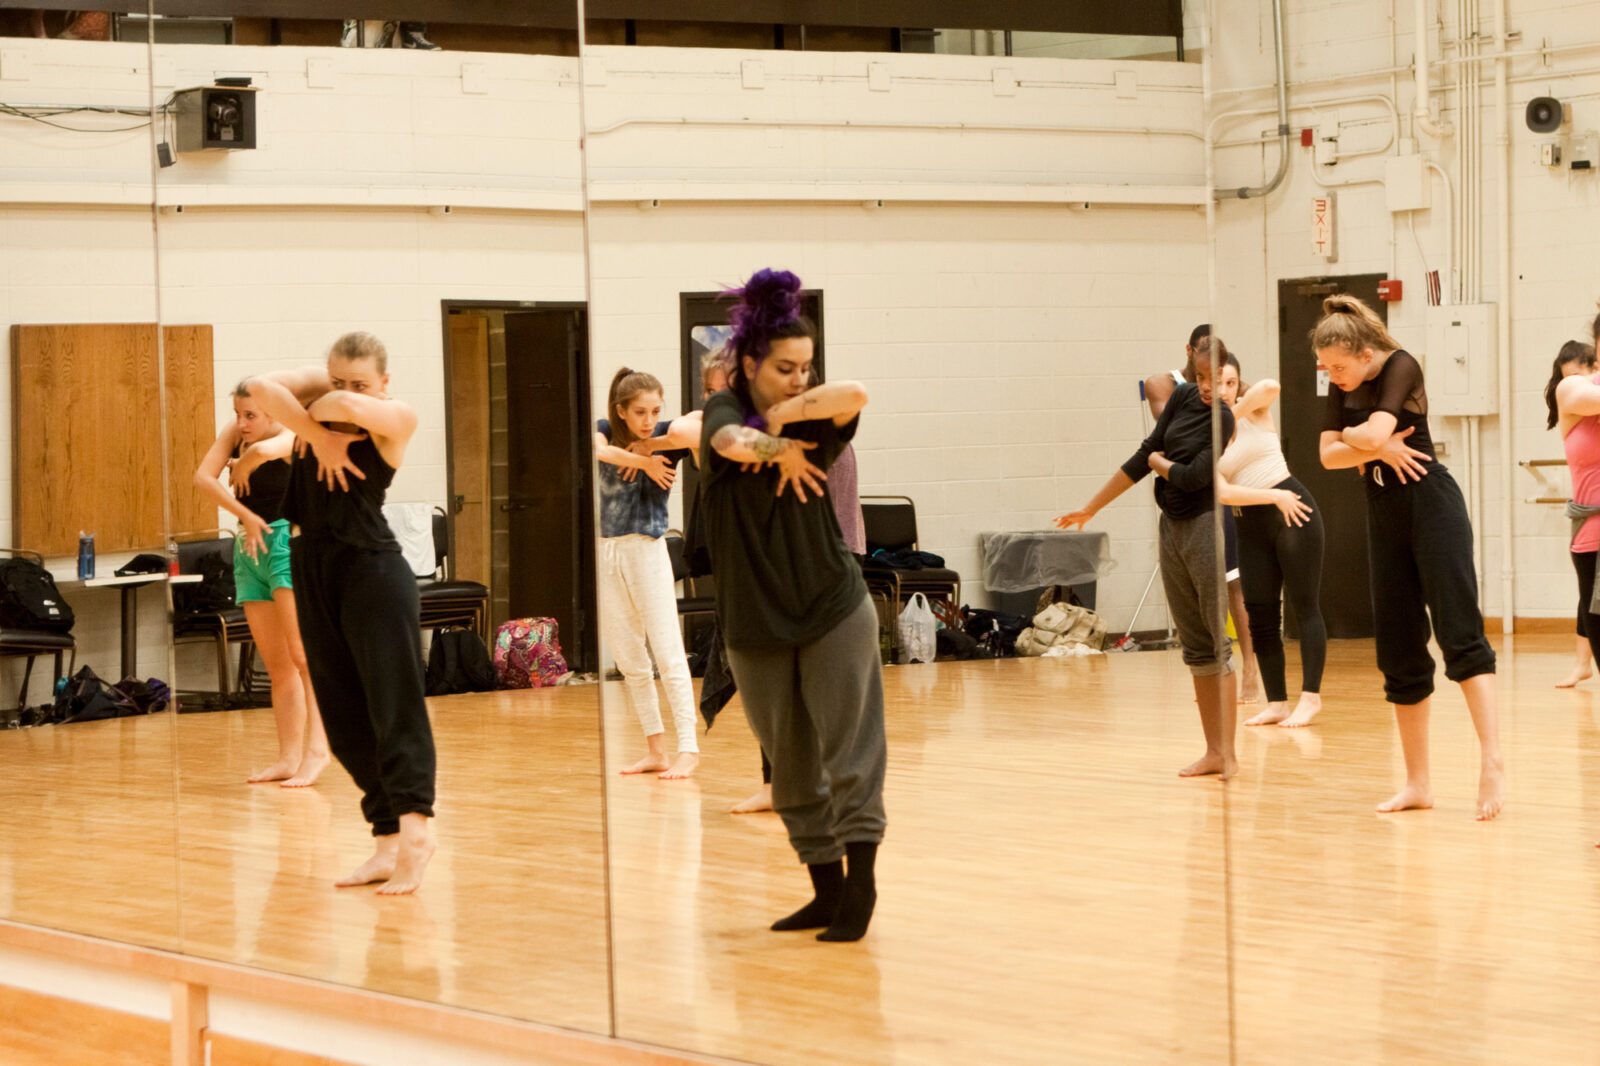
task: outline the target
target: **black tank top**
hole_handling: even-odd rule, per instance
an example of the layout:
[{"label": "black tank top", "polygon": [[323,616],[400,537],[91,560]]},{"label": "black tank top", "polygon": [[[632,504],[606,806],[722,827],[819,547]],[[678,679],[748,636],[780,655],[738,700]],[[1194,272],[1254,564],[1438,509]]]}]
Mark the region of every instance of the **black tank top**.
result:
[{"label": "black tank top", "polygon": [[284,503],[290,480],[290,462],[286,459],[275,459],[262,464],[251,474],[248,495],[238,497],[239,501],[268,524],[278,521],[284,517]]},{"label": "black tank top", "polygon": [[400,547],[381,511],[387,489],[392,482],[395,471],[383,459],[371,439],[365,437],[351,443],[349,457],[365,475],[365,480],[348,476],[349,491],[328,488],[318,479],[316,457],[310,450],[292,461],[282,514],[299,526],[303,536],[311,540],[334,539],[355,547],[378,551],[400,551]]}]

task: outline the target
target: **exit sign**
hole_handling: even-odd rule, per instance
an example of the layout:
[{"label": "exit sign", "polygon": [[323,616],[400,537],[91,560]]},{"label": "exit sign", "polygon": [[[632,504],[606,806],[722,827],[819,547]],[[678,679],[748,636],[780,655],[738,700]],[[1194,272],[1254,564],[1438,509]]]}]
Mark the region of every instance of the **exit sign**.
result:
[{"label": "exit sign", "polygon": [[1334,196],[1331,192],[1311,198],[1311,247],[1312,255],[1330,262],[1335,259],[1334,240],[1335,232],[1335,201]]}]

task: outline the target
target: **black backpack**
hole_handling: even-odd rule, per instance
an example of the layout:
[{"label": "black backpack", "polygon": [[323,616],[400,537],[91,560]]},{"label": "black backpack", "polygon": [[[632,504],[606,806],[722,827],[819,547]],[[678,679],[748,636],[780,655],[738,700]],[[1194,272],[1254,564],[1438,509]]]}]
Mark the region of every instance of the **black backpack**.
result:
[{"label": "black backpack", "polygon": [[432,638],[426,675],[426,696],[438,696],[469,692],[492,691],[498,687],[498,677],[486,647],[477,634],[470,629],[434,629]]},{"label": "black backpack", "polygon": [[189,614],[217,614],[234,607],[236,594],[232,558],[219,552],[209,552],[199,559],[198,569],[201,579],[199,583],[186,588],[181,610]]},{"label": "black backpack", "polygon": [[0,628],[65,633],[72,629],[74,622],[73,611],[60,595],[52,575],[39,564],[22,557],[0,558]]},{"label": "black backpack", "polygon": [[86,665],[64,683],[57,693],[50,720],[58,724],[94,721],[144,714],[127,695],[99,677]]}]

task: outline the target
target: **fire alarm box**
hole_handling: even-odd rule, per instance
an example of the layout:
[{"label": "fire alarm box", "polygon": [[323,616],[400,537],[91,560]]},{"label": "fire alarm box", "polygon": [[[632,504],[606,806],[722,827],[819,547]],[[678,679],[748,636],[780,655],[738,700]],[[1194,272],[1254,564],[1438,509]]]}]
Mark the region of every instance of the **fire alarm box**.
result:
[{"label": "fire alarm box", "polygon": [[1379,300],[1386,302],[1396,302],[1402,300],[1403,284],[1402,279],[1385,279],[1379,281],[1377,289]]},{"label": "fire alarm box", "polygon": [[175,96],[174,108],[176,132],[176,149],[179,153],[217,149],[254,149],[256,145],[256,88],[237,86],[209,86],[179,91]]},{"label": "fire alarm box", "polygon": [[1454,416],[1488,415],[1496,413],[1496,305],[1489,304],[1428,307],[1425,358],[1426,388],[1430,413]]}]

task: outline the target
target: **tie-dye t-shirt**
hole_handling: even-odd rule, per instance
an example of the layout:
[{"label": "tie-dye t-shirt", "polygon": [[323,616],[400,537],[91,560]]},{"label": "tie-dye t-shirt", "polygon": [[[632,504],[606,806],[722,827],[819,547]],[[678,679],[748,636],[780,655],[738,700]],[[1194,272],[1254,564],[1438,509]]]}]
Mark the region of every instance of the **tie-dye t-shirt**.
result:
[{"label": "tie-dye t-shirt", "polygon": [[[601,537],[614,537],[636,534],[659,538],[668,530],[668,500],[671,490],[663,489],[641,471],[636,473],[631,481],[623,479],[624,469],[602,461],[599,465]],[[673,466],[690,456],[688,449],[655,452]],[[607,440],[612,439],[608,420],[601,419],[596,424],[596,431]],[[667,432],[670,422],[659,422],[652,436],[660,436]]]}]

